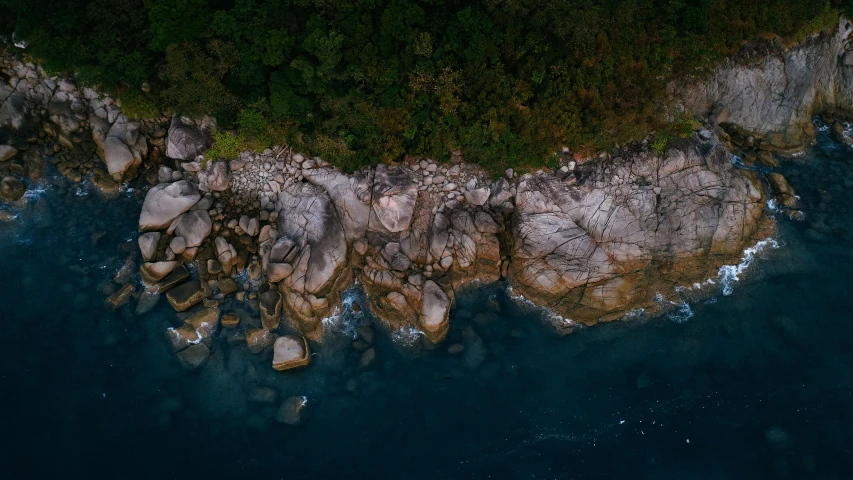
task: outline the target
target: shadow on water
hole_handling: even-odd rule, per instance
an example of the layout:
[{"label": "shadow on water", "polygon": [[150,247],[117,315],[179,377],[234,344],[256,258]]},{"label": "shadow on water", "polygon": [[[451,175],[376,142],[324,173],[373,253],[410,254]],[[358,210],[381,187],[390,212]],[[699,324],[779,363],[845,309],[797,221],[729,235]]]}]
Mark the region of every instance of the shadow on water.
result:
[{"label": "shadow on water", "polygon": [[[729,296],[718,295],[692,305],[693,316],[685,321],[666,319],[613,323],[559,336],[535,313],[516,304],[500,286],[485,288],[460,298],[447,342],[433,350],[400,347],[404,339],[420,345],[413,333],[375,334],[375,363],[359,368],[365,346],[350,347],[358,322],[369,323],[369,314],[350,311],[330,324],[334,340],[316,351],[313,365],[297,373],[273,373],[267,357],[227,346],[227,334],[218,335],[210,360],[200,372],[186,373],[166,348],[162,332],[178,320],[163,300],[148,314],[136,316],[133,304],[111,313],[102,302],[117,286],[111,279],[136,248],[136,217],[142,193],[129,190],[112,199],[57,179],[32,189],[25,204],[11,210],[18,218],[0,224],[0,263],[3,267],[0,385],[4,409],[0,422],[0,468],[18,478],[40,475],[139,478],[178,476],[289,478],[637,478],[641,479],[798,478],[849,478],[851,472],[853,351],[851,272],[853,153],[821,133],[818,145],[780,167],[800,195],[804,221],[791,221],[779,214],[781,248],[764,252]],[[258,386],[272,386],[284,397],[302,394],[309,399],[304,423],[294,428],[274,421],[278,405],[251,402],[249,393]]]}]

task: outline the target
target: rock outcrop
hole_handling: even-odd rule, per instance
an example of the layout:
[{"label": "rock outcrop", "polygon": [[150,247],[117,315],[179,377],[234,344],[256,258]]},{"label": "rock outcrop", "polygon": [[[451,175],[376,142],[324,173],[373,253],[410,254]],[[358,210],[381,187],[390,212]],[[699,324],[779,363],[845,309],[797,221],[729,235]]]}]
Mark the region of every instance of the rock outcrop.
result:
[{"label": "rock outcrop", "polygon": [[175,115],[172,119],[168,133],[168,139],[166,151],[166,155],[171,158],[187,161],[195,160],[197,156],[202,154],[209,149],[213,142],[211,134],[211,129],[215,127],[215,121],[207,116],[197,121],[186,117]]},{"label": "rock outcrop", "polygon": [[657,293],[672,292],[675,285],[707,277],[725,260],[734,258],[754,241],[761,225],[765,200],[756,176],[747,171],[733,169],[730,155],[717,142],[695,139],[679,142],[663,157],[648,151],[630,153],[601,162],[581,165],[575,172],[565,175],[545,173],[523,176],[519,182],[513,236],[515,243],[509,278],[515,290],[530,299],[574,320],[590,323],[621,316],[628,309],[654,307],[653,299]]},{"label": "rock outcrop", "polygon": [[149,190],[144,201],[139,220],[139,228],[141,232],[164,229],[170,226],[176,218],[193,207],[201,198],[199,193],[194,185],[182,180],[178,182],[157,185]]},{"label": "rock outcrop", "polygon": [[812,119],[815,114],[853,113],[853,52],[846,51],[845,44],[853,31],[853,23],[842,17],[833,31],[817,34],[800,44],[785,49],[778,40],[756,44],[763,50],[751,56],[748,49],[719,68],[710,79],[693,85],[675,84],[671,85],[671,93],[685,109],[712,124],[723,127],[720,132],[725,138],[740,147],[789,152],[800,150],[815,138],[815,132]]}]

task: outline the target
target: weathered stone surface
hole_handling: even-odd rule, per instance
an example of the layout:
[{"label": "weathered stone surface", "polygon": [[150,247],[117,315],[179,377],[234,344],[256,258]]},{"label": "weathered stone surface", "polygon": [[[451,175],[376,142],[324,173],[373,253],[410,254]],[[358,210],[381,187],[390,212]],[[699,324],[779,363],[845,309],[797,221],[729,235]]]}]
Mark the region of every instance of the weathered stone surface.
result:
[{"label": "weathered stone surface", "polygon": [[199,303],[203,300],[209,297],[212,293],[207,283],[196,280],[192,280],[169,290],[166,294],[167,299],[174,309],[179,312],[184,311]]},{"label": "weathered stone surface", "polygon": [[209,161],[206,168],[198,173],[199,190],[203,192],[219,191],[223,191],[227,190],[230,184],[230,173],[227,161]]},{"label": "weathered stone surface", "polygon": [[757,179],[731,167],[730,161],[711,160],[720,146],[694,138],[680,143],[663,158],[648,152],[582,165],[585,181],[581,184],[547,173],[523,176],[519,184],[516,205],[515,247],[509,273],[514,288],[526,297],[572,319],[592,323],[612,313],[649,304],[657,292],[668,292],[681,278],[701,278],[720,266],[714,257],[729,258],[736,256],[753,241],[762,217],[763,199]]},{"label": "weathered stone surface", "polygon": [[11,176],[5,176],[0,181],[0,197],[5,200],[10,201],[16,201],[23,197],[26,191],[26,188],[23,182],[18,178]]},{"label": "weathered stone surface", "polygon": [[844,65],[841,59],[846,58],[844,42],[851,31],[851,25],[843,16],[839,21],[838,28],[790,48],[777,47],[777,53],[746,62],[732,60],[721,66],[709,80],[693,85],[672,85],[670,89],[675,97],[690,111],[710,120],[714,124],[735,125],[745,131],[762,137],[762,148],[784,151],[794,151],[800,149],[814,138],[815,132],[811,117],[818,112],[838,110],[853,111],[853,68]]},{"label": "weathered stone surface", "polygon": [[120,308],[128,303],[132,297],[133,291],[133,285],[129,283],[126,284],[120,289],[109,297],[107,298],[106,302],[114,309]]},{"label": "weathered stone surface", "polygon": [[140,272],[144,282],[149,285],[155,284],[167,276],[176,268],[181,265],[181,261],[164,261],[160,262],[149,262],[145,263],[140,266]]},{"label": "weathered stone surface", "polygon": [[202,339],[211,337],[215,332],[219,322],[219,308],[202,308],[184,320],[185,324],[194,329]]},{"label": "weathered stone surface", "polygon": [[165,333],[166,339],[175,353],[186,348],[191,345],[201,342],[202,338],[196,330],[191,325],[184,325],[180,327],[167,329]]},{"label": "weathered stone surface", "polygon": [[236,328],[239,324],[241,319],[239,315],[233,312],[224,314],[221,318],[221,323],[224,328],[232,328],[230,329]]},{"label": "weathered stone surface", "polygon": [[282,312],[282,297],[280,293],[276,291],[268,291],[260,294],[260,301],[261,317],[263,328],[270,331],[276,330],[279,326]]},{"label": "weathered stone surface", "polygon": [[191,345],[185,349],[180,351],[176,355],[184,367],[188,370],[195,370],[203,366],[207,361],[211,354],[209,347],[203,343],[200,343]]},{"label": "weathered stone surface", "polygon": [[0,145],[0,162],[5,162],[12,159],[18,153],[18,149],[12,146],[8,145]]},{"label": "weathered stone surface", "polygon": [[310,350],[306,341],[303,337],[295,335],[285,335],[275,340],[274,349],[274,355],[272,365],[275,370],[283,371],[308,365],[310,362]]},{"label": "weathered stone surface", "polygon": [[184,265],[179,265],[157,285],[159,293],[165,293],[190,278],[189,272]]},{"label": "weathered stone surface", "polygon": [[[193,210],[181,215],[178,219],[179,222],[175,230],[176,237],[182,237],[185,242],[185,248],[199,247],[212,230],[212,222],[207,210]],[[181,252],[174,251],[176,254]]]},{"label": "weathered stone surface", "polygon": [[[392,167],[381,164],[376,167],[374,175],[372,203],[371,222],[374,218],[389,232],[394,233],[403,231],[409,228],[414,214],[414,209],[418,194],[417,185],[411,177],[408,169],[401,167]],[[369,225],[368,228],[379,228],[379,225]]]},{"label": "weathered stone surface", "polygon": [[450,306],[450,301],[448,297],[440,287],[434,282],[430,280],[425,282],[423,296],[424,297],[421,321],[421,325],[428,338],[435,343],[440,342],[446,334],[449,327],[448,319]]},{"label": "weathered stone surface", "polygon": [[150,189],[146,195],[140,215],[139,222],[139,230],[143,232],[151,230],[162,230],[167,228],[177,217],[191,209],[201,197],[195,186],[183,180],[174,183],[158,185]]},{"label": "weathered stone surface", "polygon": [[168,157],[180,160],[191,161],[208,150],[212,144],[211,128],[215,126],[215,122],[211,118],[205,117],[197,121],[176,115],[173,118],[168,133],[168,137],[166,153]]},{"label": "weathered stone surface", "polygon": [[129,121],[124,115],[120,115],[110,128],[102,144],[103,159],[111,176],[117,180],[121,180],[131,173],[142,163],[142,159],[147,155],[147,142],[144,136],[139,134],[139,124],[133,121]]},{"label": "weathered stone surface", "polygon": [[779,205],[787,207],[792,207],[796,206],[797,202],[796,194],[794,190],[790,185],[782,174],[776,173],[768,173],[767,178],[775,195],[776,200]]},{"label": "weathered stone surface", "polygon": [[[308,330],[317,329],[320,318],[329,312],[315,310],[308,302],[308,296],[323,297],[333,292],[347,265],[347,244],[341,223],[327,193],[319,187],[308,184],[297,184],[282,191],[279,198],[278,221],[279,245],[288,245],[285,261],[293,266],[293,272],[280,282],[286,310],[292,319],[298,321]],[[273,262],[279,259],[271,258]]]}]

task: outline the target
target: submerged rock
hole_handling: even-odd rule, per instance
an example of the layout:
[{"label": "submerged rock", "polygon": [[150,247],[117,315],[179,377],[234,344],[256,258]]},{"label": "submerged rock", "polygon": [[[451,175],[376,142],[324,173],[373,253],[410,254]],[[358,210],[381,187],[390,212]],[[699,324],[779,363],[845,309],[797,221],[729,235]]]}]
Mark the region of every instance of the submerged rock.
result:
[{"label": "submerged rock", "polygon": [[26,191],[26,187],[20,179],[10,176],[5,176],[0,181],[0,197],[8,201],[16,201],[23,197]]},{"label": "submerged rock", "polygon": [[184,367],[189,370],[195,370],[203,366],[207,361],[211,354],[209,347],[203,343],[197,343],[190,346],[176,354]]},{"label": "submerged rock", "polygon": [[281,405],[275,417],[278,422],[293,426],[298,425],[302,423],[303,412],[307,403],[307,397],[301,397],[293,396],[285,400]]}]

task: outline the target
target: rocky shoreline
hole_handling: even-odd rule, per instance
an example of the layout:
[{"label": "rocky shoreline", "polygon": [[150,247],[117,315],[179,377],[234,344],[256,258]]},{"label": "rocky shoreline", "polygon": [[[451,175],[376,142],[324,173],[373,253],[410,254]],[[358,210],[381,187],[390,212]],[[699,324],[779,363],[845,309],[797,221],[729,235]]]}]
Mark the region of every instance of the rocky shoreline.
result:
[{"label": "rocky shoreline", "polygon": [[[733,150],[749,162],[773,163],[772,152],[799,149],[813,137],[812,115],[853,111],[853,59],[843,43],[853,29],[843,18],[836,33],[821,35],[757,63],[723,66],[709,82],[677,91],[682,107],[705,120],[705,127],[686,139],[673,141],[665,155],[658,154],[647,141],[589,159],[565,156],[559,170],[517,174],[509,170],[497,180],[457,156],[447,165],[420,158],[369,167],[350,174],[285,147],[243,153],[225,162],[205,158],[215,121],[177,116],[143,120],[128,119],[113,99],[75,85],[72,79],[48,78],[40,68],[5,57],[0,62],[0,193],[7,202],[21,201],[26,180],[39,178],[45,156],[71,181],[89,180],[109,194],[125,182],[141,177],[150,185],[139,218],[141,262],[134,253],[125,265],[128,272],[138,269],[145,287],[137,287],[128,274],[108,303],[118,309],[135,298],[138,312],[150,310],[162,294],[179,314],[183,324],[164,333],[168,342],[187,368],[200,368],[210,355],[211,338],[222,331],[254,352],[272,351],[272,367],[281,371],[310,363],[310,343],[323,341],[324,320],[341,312],[343,291],[357,282],[366,294],[370,310],[388,330],[415,329],[434,345],[447,335],[450,312],[460,291],[473,285],[506,279],[514,292],[570,321],[588,324],[617,319],[640,309],[653,316],[668,297],[678,299],[674,289],[715,275],[723,264],[737,263],[743,250],[772,234],[774,225],[765,208],[770,195],[782,207],[795,208],[797,195],[780,174],[767,174],[768,194],[760,172],[734,167]],[[785,95],[757,94],[763,84],[772,92],[780,71],[785,79]],[[757,101],[746,102],[741,84],[753,85]],[[261,318],[260,326],[245,325],[247,310]],[[248,306],[246,311],[231,309],[228,297]]]}]

